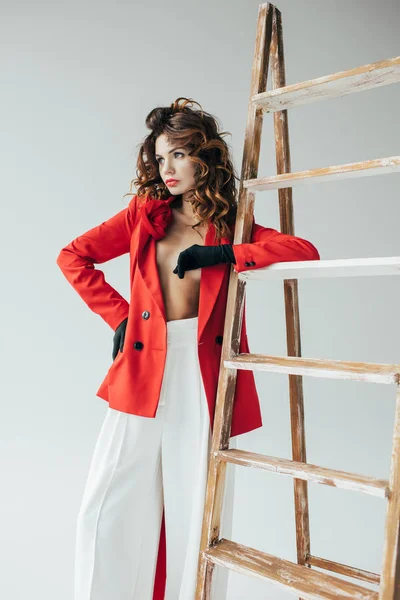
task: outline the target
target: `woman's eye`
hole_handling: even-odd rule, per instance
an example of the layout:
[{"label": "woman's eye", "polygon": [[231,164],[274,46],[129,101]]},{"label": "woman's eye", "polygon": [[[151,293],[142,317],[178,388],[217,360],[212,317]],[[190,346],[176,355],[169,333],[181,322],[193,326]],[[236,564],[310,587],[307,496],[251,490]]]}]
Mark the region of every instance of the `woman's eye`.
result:
[{"label": "woman's eye", "polygon": [[[175,152],[174,153],[174,157],[176,154],[180,154],[180,155],[184,156],[184,153],[177,151]],[[162,157],[161,157],[157,159],[157,161],[159,164],[162,159]]]}]

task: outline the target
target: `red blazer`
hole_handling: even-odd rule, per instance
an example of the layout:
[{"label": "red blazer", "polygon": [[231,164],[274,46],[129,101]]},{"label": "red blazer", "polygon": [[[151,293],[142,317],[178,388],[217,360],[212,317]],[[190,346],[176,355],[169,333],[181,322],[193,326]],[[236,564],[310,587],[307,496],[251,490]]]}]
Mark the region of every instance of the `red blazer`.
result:
[{"label": "red blazer", "polygon": [[[76,238],[60,251],[56,261],[64,275],[92,311],[100,315],[114,332],[123,319],[128,317],[123,352],[118,353],[95,395],[109,402],[110,407],[120,411],[147,417],[155,417],[161,388],[166,357],[166,326],[165,311],[156,262],[156,240],[146,226],[141,208],[145,203],[154,202],[150,197],[140,198],[135,195],[127,207],[109,219]],[[230,269],[230,264],[222,263],[201,269],[198,321],[198,350],[201,372],[208,403],[211,429],[213,424]],[[233,245],[236,262],[233,266],[236,272],[262,268],[277,262],[292,261],[318,260],[320,256],[315,246],[305,239],[281,233],[276,230],[256,224],[253,219],[251,242]],[[232,420],[231,437],[251,431],[263,425],[253,371],[238,370]],[[130,287],[132,300],[130,304],[105,280],[104,273],[93,266],[130,252]],[[249,353],[244,306],[239,352]],[[210,222],[204,245],[216,245],[214,225]],[[222,237],[220,243],[231,243],[227,237]],[[171,196],[164,202],[171,203],[176,196]]]},{"label": "red blazer", "polygon": [[[108,220],[82,234],[60,251],[57,262],[64,275],[92,311],[100,315],[114,331],[123,320],[128,317],[123,352],[118,352],[96,394],[116,410],[148,417],[155,417],[158,404],[166,357],[166,318],[156,261],[156,241],[162,233],[150,227],[142,207],[154,200],[134,196],[127,207]],[[213,428],[214,415],[230,269],[230,264],[223,263],[201,269],[198,321],[198,348],[199,362],[207,398],[211,427]],[[236,262],[232,267],[238,272],[265,267],[276,262],[318,260],[320,256],[316,248],[307,240],[256,224],[253,219],[251,242],[233,245]],[[232,420],[231,437],[251,431],[263,425],[253,371],[238,370]],[[105,280],[104,272],[94,266],[130,252],[130,287],[132,300],[130,304]],[[164,513],[162,520],[154,585],[153,600],[164,600],[166,576],[166,550]],[[239,352],[249,353],[244,305]],[[218,245],[214,238],[215,228],[210,222],[204,245]],[[231,243],[225,236],[220,243]],[[171,196],[165,202],[171,203],[175,197]]]}]

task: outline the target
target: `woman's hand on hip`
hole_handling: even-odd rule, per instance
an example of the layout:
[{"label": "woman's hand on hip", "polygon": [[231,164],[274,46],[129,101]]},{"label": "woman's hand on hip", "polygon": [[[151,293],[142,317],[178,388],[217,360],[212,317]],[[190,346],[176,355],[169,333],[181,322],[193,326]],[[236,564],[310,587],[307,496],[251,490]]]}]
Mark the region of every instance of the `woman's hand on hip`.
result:
[{"label": "woman's hand on hip", "polygon": [[119,325],[116,330],[114,334],[113,341],[113,348],[112,357],[114,361],[119,351],[122,352],[123,350],[124,342],[125,338],[125,334],[128,318],[125,318]]}]

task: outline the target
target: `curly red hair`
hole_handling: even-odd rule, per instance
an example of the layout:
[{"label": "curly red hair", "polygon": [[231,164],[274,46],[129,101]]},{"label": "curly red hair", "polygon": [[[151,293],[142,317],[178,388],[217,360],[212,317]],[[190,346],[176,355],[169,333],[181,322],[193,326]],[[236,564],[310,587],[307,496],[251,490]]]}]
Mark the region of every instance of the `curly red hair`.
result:
[{"label": "curly red hair", "polygon": [[[195,187],[192,191],[191,203],[195,214],[200,221],[192,227],[196,227],[205,222],[212,221],[215,227],[217,239],[226,236],[231,239],[237,211],[237,195],[236,180],[238,180],[230,155],[229,147],[222,137],[228,133],[219,131],[217,119],[209,113],[204,112],[200,104],[191,99],[179,97],[168,107],[156,107],[147,115],[145,123],[151,131],[139,145],[139,151],[136,168],[137,177],[131,181],[131,191],[133,183],[137,189],[136,194],[140,197],[149,196],[155,199],[167,199],[171,194],[159,173],[159,166],[155,156],[155,141],[161,134],[165,134],[169,144],[186,148],[189,158],[194,164]],[[197,104],[201,110],[195,110],[188,105]]]}]

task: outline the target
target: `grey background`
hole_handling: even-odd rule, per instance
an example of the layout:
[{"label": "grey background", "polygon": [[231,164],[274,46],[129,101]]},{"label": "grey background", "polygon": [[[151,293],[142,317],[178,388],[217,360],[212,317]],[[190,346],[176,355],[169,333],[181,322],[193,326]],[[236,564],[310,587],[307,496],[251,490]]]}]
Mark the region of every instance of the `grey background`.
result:
[{"label": "grey background", "polygon": [[[130,180],[135,176],[136,146],[147,133],[143,119],[155,105],[168,105],[180,96],[192,97],[220,120],[240,173],[259,2],[255,1],[202,0],[137,3],[80,1],[76,2],[1,3],[2,139],[2,281],[1,556],[0,595],[8,600],[31,598],[66,600],[72,598],[75,522],[93,449],[108,404],[94,395],[111,362],[112,332],[102,319],[90,311],[63,277],[55,263],[59,250],[75,237],[124,208]],[[399,55],[399,3],[394,0],[279,1],[278,8],[282,11],[288,84]],[[399,281],[397,277],[361,278],[299,281],[303,356],[374,362],[399,362]],[[389,471],[396,387],[304,377],[308,462],[386,479]],[[294,190],[295,234],[314,242],[323,259],[399,255],[399,180],[393,175],[310,185]],[[293,171],[399,154],[399,86],[393,85],[288,111]],[[309,484],[311,547],[313,555],[380,572],[386,501],[320,485]],[[237,467],[233,540],[296,561],[292,478]],[[237,438],[239,448],[291,459],[288,376],[256,373],[265,427]],[[286,355],[283,284],[250,281],[247,288],[247,317],[250,348],[255,352]],[[228,600],[293,597],[270,583],[229,573]],[[257,193],[256,222],[279,229],[277,192]],[[259,175],[276,173],[271,115],[265,115]],[[108,281],[129,298],[127,255],[103,266]]]}]

